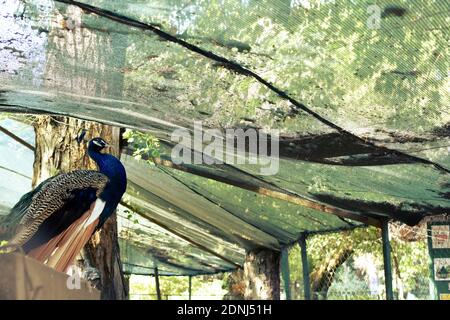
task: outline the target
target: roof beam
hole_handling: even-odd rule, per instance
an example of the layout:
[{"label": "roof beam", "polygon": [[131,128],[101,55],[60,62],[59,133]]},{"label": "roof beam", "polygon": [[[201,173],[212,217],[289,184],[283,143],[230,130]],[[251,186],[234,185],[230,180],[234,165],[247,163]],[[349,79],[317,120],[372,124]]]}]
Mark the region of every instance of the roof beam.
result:
[{"label": "roof beam", "polygon": [[281,189],[276,187],[262,187],[251,183],[236,179],[219,171],[205,170],[199,167],[183,165],[178,165],[169,160],[160,158],[153,158],[152,160],[155,164],[193,174],[231,185],[260,194],[274,198],[286,201],[312,209],[357,221],[369,225],[381,228],[382,224],[380,220],[350,211],[308,199]]}]

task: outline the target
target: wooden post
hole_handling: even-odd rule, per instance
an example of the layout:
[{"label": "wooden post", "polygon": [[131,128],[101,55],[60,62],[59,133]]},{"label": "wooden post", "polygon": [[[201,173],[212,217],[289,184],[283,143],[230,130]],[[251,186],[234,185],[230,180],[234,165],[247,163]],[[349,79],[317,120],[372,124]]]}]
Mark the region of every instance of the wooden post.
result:
[{"label": "wooden post", "polygon": [[388,300],[393,300],[394,298],[393,294],[392,279],[392,273],[391,254],[391,250],[389,238],[388,220],[383,221],[382,232],[383,255],[384,265],[385,280],[386,298]]},{"label": "wooden post", "polygon": [[289,259],[289,254],[288,249],[284,248],[281,254],[281,272],[283,280],[285,294],[286,296],[286,300],[291,300],[290,280]]},{"label": "wooden post", "polygon": [[309,266],[307,256],[306,234],[302,233],[300,239],[299,238],[299,243],[301,250],[301,256],[303,275],[304,295],[304,299],[307,300],[311,300],[311,290],[310,281]]},{"label": "wooden post", "polygon": [[189,285],[188,289],[189,295],[189,300],[191,300],[192,296],[192,275],[189,275]]},{"label": "wooden post", "polygon": [[244,283],[245,287],[244,294],[244,299],[249,300],[280,300],[280,274],[279,270],[280,266],[280,252],[263,248],[246,252],[246,258],[244,264]]},{"label": "wooden post", "polygon": [[159,276],[158,269],[156,266],[154,269],[155,282],[156,288],[157,300],[161,300],[161,293],[160,289]]}]

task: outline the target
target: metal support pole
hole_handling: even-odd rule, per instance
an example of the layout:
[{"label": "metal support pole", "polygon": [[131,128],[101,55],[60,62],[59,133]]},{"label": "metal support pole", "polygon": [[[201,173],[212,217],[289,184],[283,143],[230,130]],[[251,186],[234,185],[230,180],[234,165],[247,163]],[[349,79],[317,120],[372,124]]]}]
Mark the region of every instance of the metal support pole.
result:
[{"label": "metal support pole", "polygon": [[286,296],[286,300],[291,300],[290,279],[289,261],[288,258],[288,251],[287,249],[283,249],[281,253],[281,272],[283,280],[284,285],[284,289]]},{"label": "metal support pole", "polygon": [[311,294],[310,281],[309,268],[307,255],[306,234],[302,233],[300,237],[299,242],[299,243],[301,250],[301,256],[303,275],[304,296],[305,300],[311,300]]},{"label": "metal support pole", "polygon": [[383,257],[384,263],[385,284],[386,296],[386,300],[394,300],[392,281],[392,275],[391,252],[391,248],[389,240],[388,220],[383,221],[382,230]]},{"label": "metal support pole", "polygon": [[160,288],[159,277],[158,268],[156,267],[155,266],[154,271],[155,280],[156,288],[157,300],[161,300],[161,293]]},{"label": "metal support pole", "polygon": [[189,296],[189,300],[191,300],[192,296],[192,277],[193,276],[189,275],[189,285],[188,290]]}]

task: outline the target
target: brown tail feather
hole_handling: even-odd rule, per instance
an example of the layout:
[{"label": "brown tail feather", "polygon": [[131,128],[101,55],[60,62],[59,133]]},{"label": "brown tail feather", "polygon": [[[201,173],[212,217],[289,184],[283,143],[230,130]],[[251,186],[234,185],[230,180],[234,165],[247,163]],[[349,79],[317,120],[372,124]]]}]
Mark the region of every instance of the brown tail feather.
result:
[{"label": "brown tail feather", "polygon": [[93,233],[98,222],[98,219],[86,226],[85,222],[88,220],[94,207],[94,202],[90,209],[74,222],[65,230],[61,233],[42,245],[30,251],[28,255],[48,265],[61,272],[66,272],[68,268],[73,262],[80,251],[90,238]]},{"label": "brown tail feather", "polygon": [[67,241],[61,241],[63,242],[62,246],[58,248],[54,256],[50,257],[48,264],[54,268],[59,271],[66,272],[68,268],[73,262],[78,254],[84,246],[88,241],[93,233],[98,222],[97,219],[94,223],[84,226],[84,222],[78,226],[70,236],[69,236]]}]

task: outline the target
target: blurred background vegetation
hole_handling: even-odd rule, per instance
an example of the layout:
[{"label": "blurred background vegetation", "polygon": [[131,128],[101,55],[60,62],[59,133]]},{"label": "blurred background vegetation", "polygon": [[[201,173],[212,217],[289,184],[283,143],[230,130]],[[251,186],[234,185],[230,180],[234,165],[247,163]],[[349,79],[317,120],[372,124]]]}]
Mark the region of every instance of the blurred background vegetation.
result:
[{"label": "blurred background vegetation", "polygon": [[[314,299],[384,299],[384,274],[380,231],[375,228],[362,228],[351,231],[308,237],[308,257],[310,265],[311,284]],[[393,282],[396,299],[430,299],[428,255],[426,239],[422,230],[416,231],[416,235],[421,235],[414,239],[402,239],[402,235],[392,226],[391,239],[393,266]],[[230,273],[223,273],[215,275],[201,275],[192,277],[192,299],[239,299],[243,294],[242,275],[240,271]],[[304,299],[303,286],[302,267],[299,246],[294,246],[289,249],[289,263],[291,299]],[[189,299],[189,277],[170,276],[160,277],[161,299]],[[157,300],[155,281],[155,277],[132,275],[130,279],[130,299]],[[318,272],[325,269],[329,273],[322,276],[322,283],[318,285]],[[282,283],[282,299],[287,297]],[[342,256],[338,266],[332,266]]]}]

